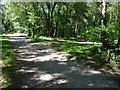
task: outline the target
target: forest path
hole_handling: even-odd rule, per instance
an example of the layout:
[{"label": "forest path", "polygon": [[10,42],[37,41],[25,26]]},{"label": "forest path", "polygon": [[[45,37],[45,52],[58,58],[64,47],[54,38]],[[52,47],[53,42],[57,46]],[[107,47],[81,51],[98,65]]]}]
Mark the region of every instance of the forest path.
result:
[{"label": "forest path", "polygon": [[111,75],[107,75],[102,73],[102,72],[94,70],[94,69],[84,65],[80,63],[79,64],[75,61],[72,61],[75,59],[72,59],[68,58],[68,55],[57,51],[50,47],[45,46],[35,42],[29,39],[24,38],[26,37],[21,37],[20,35],[16,34],[7,34],[8,37],[10,41],[14,48],[14,50],[16,57],[16,61],[18,68],[19,72],[20,72],[18,81],[20,82],[23,88],[46,88],[44,87],[53,88],[101,88],[105,87],[112,88],[120,88],[118,77],[115,77]]}]

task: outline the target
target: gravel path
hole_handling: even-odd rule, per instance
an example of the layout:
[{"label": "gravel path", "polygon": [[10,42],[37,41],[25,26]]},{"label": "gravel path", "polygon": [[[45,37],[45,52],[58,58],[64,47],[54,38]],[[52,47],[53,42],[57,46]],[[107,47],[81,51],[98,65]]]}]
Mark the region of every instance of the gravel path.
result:
[{"label": "gravel path", "polygon": [[102,73],[102,72],[94,70],[94,69],[89,67],[82,64],[78,64],[76,61],[72,61],[75,59],[69,59],[67,54],[64,54],[53,49],[49,47],[42,45],[31,40],[20,36],[20,35],[11,34],[7,34],[11,43],[13,44],[16,57],[16,60],[18,68],[20,73],[18,81],[20,82],[23,88],[46,88],[44,87],[51,88],[108,88],[120,88],[120,83],[118,82],[118,78],[111,75],[107,75]]}]

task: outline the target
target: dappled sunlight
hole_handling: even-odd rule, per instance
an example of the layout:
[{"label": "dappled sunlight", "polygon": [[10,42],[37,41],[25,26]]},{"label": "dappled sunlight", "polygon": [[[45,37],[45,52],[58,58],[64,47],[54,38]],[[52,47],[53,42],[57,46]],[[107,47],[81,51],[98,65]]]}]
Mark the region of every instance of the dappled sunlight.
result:
[{"label": "dappled sunlight", "polygon": [[39,43],[31,43],[28,45],[39,45]]},{"label": "dappled sunlight", "polygon": [[[95,70],[91,68],[89,67],[91,66],[86,66],[83,64],[76,62],[74,61],[78,58],[74,57],[69,57],[69,54],[63,53],[64,52],[59,52],[49,47],[30,41],[29,39],[17,38],[18,36],[16,38],[12,37],[10,37],[11,43],[12,41],[14,46],[15,44],[15,51],[18,67],[18,71],[21,73],[19,77],[20,81],[21,82],[23,87],[31,88],[34,87],[44,87],[52,87],[59,88],[57,87],[72,88],[82,88],[87,87],[85,88],[94,87],[117,87],[117,85],[113,84],[114,81],[110,80],[112,82],[108,82],[109,80],[107,82],[107,78],[111,78],[111,76],[107,76],[103,75],[100,71]],[[77,54],[80,55],[81,55],[81,53]],[[15,40],[17,41],[14,41]],[[112,84],[114,85],[111,85]]]},{"label": "dappled sunlight", "polygon": [[[21,60],[28,61],[40,62],[51,61],[56,61],[54,60],[61,61],[67,61],[67,58],[60,55],[58,55],[55,53],[49,55],[41,56],[36,56],[36,54],[34,53],[32,54],[28,53],[30,54],[26,53],[20,53],[21,57],[21,58],[19,57],[18,59],[21,59],[22,58],[23,54],[24,56],[27,55],[29,55],[24,58]],[[35,55],[34,56],[34,54],[35,54]],[[27,58],[28,57],[30,58]]]},{"label": "dappled sunlight", "polygon": [[66,65],[68,63],[64,62],[59,62],[58,64]]},{"label": "dappled sunlight", "polygon": [[58,80],[56,81],[58,85],[59,84],[68,83],[70,81],[63,79]]},{"label": "dappled sunlight", "polygon": [[[47,74],[47,73],[36,74],[36,75],[33,75],[33,77],[30,78],[30,80],[38,80],[38,84],[42,84],[42,83],[48,83],[45,87],[49,87],[54,85],[57,85],[57,84],[64,84],[69,82],[68,80],[65,79],[60,79],[60,77],[65,76],[60,73]],[[48,83],[49,81],[50,83]],[[53,81],[51,82],[51,81]]]},{"label": "dappled sunlight", "polygon": [[[120,14],[120,5],[119,0],[112,0],[117,2],[106,2],[110,0],[99,0],[99,2],[91,2],[95,0],[83,0],[86,2],[77,2],[77,0],[73,0],[72,2],[68,3],[69,0],[60,0],[60,3],[56,2],[58,0],[52,0],[49,2],[44,2],[46,3],[40,2],[26,2],[27,0],[23,0],[24,2],[19,2],[3,3],[8,0],[2,0],[0,12],[3,16],[1,25],[0,29],[1,33],[0,37],[5,36],[7,40],[1,39],[3,43],[1,50],[3,51],[2,55],[3,63],[4,61],[3,71],[7,71],[6,75],[4,75],[6,79],[9,83],[5,87],[11,87],[12,84],[13,83],[18,84],[14,80],[18,80],[20,87],[25,88],[120,88],[120,76],[119,78],[120,72],[119,70],[120,66],[119,60],[120,49],[119,51],[120,45],[120,24],[119,20]],[[13,85],[12,87],[16,87],[18,85]],[[18,76],[13,74],[17,74],[18,70]],[[11,0],[9,1],[15,1]]]},{"label": "dappled sunlight", "polygon": [[77,71],[80,72],[81,75],[93,75],[102,74],[100,71],[94,70],[89,67],[91,66],[87,66],[85,67],[87,68],[83,68],[86,66],[82,66],[83,65],[79,66],[74,66],[70,67],[70,71],[69,72]]},{"label": "dappled sunlight", "polygon": [[18,36],[25,35],[27,34],[23,34],[19,33],[20,34],[16,33],[17,34],[13,33],[15,34],[7,34],[5,35],[11,37],[15,37],[19,38],[20,37]]},{"label": "dappled sunlight", "polygon": [[38,68],[31,68],[30,70],[25,67],[23,67],[19,70],[17,71],[21,72],[25,72],[24,73],[30,72],[34,72],[38,71]]},{"label": "dappled sunlight", "polygon": [[88,84],[88,86],[95,86],[93,85],[95,84],[92,83]]},{"label": "dappled sunlight", "polygon": [[88,72],[90,72],[92,74],[101,74],[101,72],[100,71],[88,70]]},{"label": "dappled sunlight", "polygon": [[68,43],[75,44],[90,44],[88,45],[92,44],[97,45],[102,45],[102,43],[92,42],[70,42]]},{"label": "dappled sunlight", "polygon": [[[33,48],[28,49],[31,51],[25,50],[27,49],[23,49],[22,50],[22,46],[18,47],[20,50],[19,49],[20,54],[19,52],[19,58],[18,59],[24,58],[21,60],[28,61],[40,62],[49,61],[56,61],[54,60],[61,61],[67,61],[67,59],[65,55],[62,55],[58,53],[54,53],[55,51],[51,49],[39,50],[30,50]],[[24,48],[24,45],[23,47]]]},{"label": "dappled sunlight", "polygon": [[73,67],[69,68],[71,69],[71,71],[79,70],[79,68]]},{"label": "dappled sunlight", "polygon": [[40,75],[40,80],[47,81],[51,80],[55,78],[59,78],[58,77],[62,75],[58,73],[57,73],[53,74],[44,74]]},{"label": "dappled sunlight", "polygon": [[16,41],[18,40],[9,40],[12,42]]},{"label": "dappled sunlight", "polygon": [[18,37],[19,39],[18,35],[19,36],[21,35],[13,34],[8,34],[5,36],[11,37]]},{"label": "dappled sunlight", "polygon": [[47,81],[48,81],[53,79],[53,76],[49,74],[45,74],[40,76],[40,80]]}]

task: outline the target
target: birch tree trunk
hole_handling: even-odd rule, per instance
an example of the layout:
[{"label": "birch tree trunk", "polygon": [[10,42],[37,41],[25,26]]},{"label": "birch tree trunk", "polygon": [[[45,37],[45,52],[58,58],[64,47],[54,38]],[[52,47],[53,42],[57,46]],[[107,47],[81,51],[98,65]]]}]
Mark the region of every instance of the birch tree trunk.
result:
[{"label": "birch tree trunk", "polygon": [[106,17],[105,13],[106,15],[106,2],[105,1],[107,0],[102,0],[102,17],[101,24],[103,28],[106,24],[105,17]]},{"label": "birch tree trunk", "polygon": [[118,35],[118,41],[116,47],[116,48],[120,48],[120,25],[119,27],[120,23],[120,2],[118,2],[117,9],[117,23]]},{"label": "birch tree trunk", "polygon": [[[103,47],[107,50],[111,48],[111,46],[107,38],[107,32],[103,30],[102,29],[101,36],[101,40]],[[105,0],[102,0],[102,18],[101,22],[102,28],[106,26],[106,4]]]}]

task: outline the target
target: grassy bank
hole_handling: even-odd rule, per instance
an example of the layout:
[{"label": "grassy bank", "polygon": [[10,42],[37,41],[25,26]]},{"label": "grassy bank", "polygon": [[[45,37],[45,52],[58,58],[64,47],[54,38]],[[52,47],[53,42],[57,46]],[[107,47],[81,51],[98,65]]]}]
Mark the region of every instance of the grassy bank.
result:
[{"label": "grassy bank", "polygon": [[0,36],[1,37],[2,37],[0,41],[2,41],[2,51],[1,49],[2,53],[2,61],[4,65],[2,67],[2,73],[4,81],[3,81],[1,89],[2,88],[16,88],[20,86],[18,85],[16,80],[15,79],[17,76],[16,68],[15,65],[16,65],[15,58],[12,47],[9,42],[7,37],[3,35]]},{"label": "grassy bank", "polygon": [[[60,51],[64,51],[72,55],[73,56],[77,57],[79,60],[88,61],[86,62],[96,63],[102,66],[107,66],[120,68],[120,65],[119,60],[120,60],[118,57],[115,61],[115,59],[111,61],[107,62],[106,63],[107,55],[107,51],[105,51],[103,47],[100,45],[87,45],[73,44],[56,44],[58,45],[52,44],[52,46],[60,50]],[[120,56],[120,55],[118,56],[119,58]]]},{"label": "grassy bank", "polygon": [[29,38],[36,41],[42,42],[46,41],[51,42],[76,42],[76,40],[71,40],[73,39],[69,40],[71,39],[61,38],[55,38],[49,37],[41,36],[38,38],[31,38],[27,36],[25,37],[28,38]]},{"label": "grassy bank", "polygon": [[[93,45],[95,44],[91,45],[77,44],[62,43],[65,42],[75,42],[75,40],[71,40],[67,39],[67,40],[64,39],[44,37],[40,37],[38,38],[29,38],[31,39],[36,41],[40,43],[41,44],[48,45],[53,47],[58,50],[66,52],[72,55],[73,56],[74,56],[79,60],[87,61],[88,62],[92,63],[96,63],[102,66],[118,67],[120,67],[120,66],[119,62],[114,61],[114,60],[110,62],[106,62],[107,51],[105,51],[101,45]],[[28,38],[30,37],[26,37]]]}]

